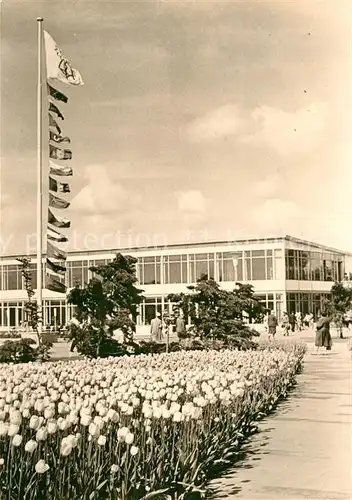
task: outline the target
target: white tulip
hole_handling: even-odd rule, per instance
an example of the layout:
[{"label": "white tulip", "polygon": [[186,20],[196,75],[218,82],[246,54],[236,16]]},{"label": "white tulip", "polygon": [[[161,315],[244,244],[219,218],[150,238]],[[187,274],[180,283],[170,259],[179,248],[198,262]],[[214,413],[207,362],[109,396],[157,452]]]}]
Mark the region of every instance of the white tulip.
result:
[{"label": "white tulip", "polygon": [[49,470],[49,466],[43,459],[39,460],[35,466],[35,470],[38,474],[42,474]]},{"label": "white tulip", "polygon": [[8,430],[8,436],[10,437],[14,437],[19,432],[20,426],[15,424],[10,424]]},{"label": "white tulip", "polygon": [[134,440],[134,434],[129,432],[125,437],[125,440],[126,444],[132,444]]},{"label": "white tulip", "polygon": [[26,444],[25,447],[25,451],[29,453],[33,453],[37,447],[38,446],[37,442],[33,440],[29,440]]},{"label": "white tulip", "polygon": [[130,450],[130,454],[133,456],[137,455],[139,451],[139,448],[136,446],[131,446]]},{"label": "white tulip", "polygon": [[40,424],[39,417],[35,415],[32,415],[31,419],[30,417],[29,427],[34,430],[37,430],[39,428]]},{"label": "white tulip", "polygon": [[48,433],[47,428],[45,427],[41,427],[41,428],[37,430],[36,435],[36,441],[45,441],[47,439]]},{"label": "white tulip", "polygon": [[97,442],[99,446],[105,446],[106,442],[107,439],[105,435],[100,435]]}]

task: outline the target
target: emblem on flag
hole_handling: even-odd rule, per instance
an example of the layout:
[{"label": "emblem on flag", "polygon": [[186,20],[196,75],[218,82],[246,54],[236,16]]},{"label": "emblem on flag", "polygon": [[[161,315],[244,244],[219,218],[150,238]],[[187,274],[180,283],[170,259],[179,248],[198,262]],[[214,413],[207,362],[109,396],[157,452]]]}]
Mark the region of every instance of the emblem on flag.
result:
[{"label": "emblem on flag", "polygon": [[80,86],[84,84],[81,76],[78,70],[72,67],[69,61],[66,59],[61,50],[48,32],[44,31],[44,37],[46,53],[47,78],[57,79],[67,84],[78,86]]}]

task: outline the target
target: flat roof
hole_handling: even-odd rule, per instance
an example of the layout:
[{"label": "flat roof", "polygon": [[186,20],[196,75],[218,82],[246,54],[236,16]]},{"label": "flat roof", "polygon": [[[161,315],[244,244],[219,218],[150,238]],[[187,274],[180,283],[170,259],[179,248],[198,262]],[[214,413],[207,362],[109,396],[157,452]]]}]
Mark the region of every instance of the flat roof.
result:
[{"label": "flat roof", "polygon": [[[201,248],[212,246],[218,246],[239,244],[262,243],[281,243],[285,241],[291,242],[314,248],[344,255],[352,256],[352,253],[316,243],[287,235],[283,236],[259,238],[253,238],[230,240],[204,241],[200,242],[194,242],[178,243],[167,245],[157,245],[134,247],[127,247],[89,250],[68,250],[66,254],[79,256],[82,255],[97,255],[103,253],[114,253],[118,252],[122,253],[144,251],[170,249],[178,249]],[[26,254],[0,255],[0,259],[15,259]],[[31,254],[28,257],[36,258],[36,254]],[[46,255],[44,251],[42,255]]]}]

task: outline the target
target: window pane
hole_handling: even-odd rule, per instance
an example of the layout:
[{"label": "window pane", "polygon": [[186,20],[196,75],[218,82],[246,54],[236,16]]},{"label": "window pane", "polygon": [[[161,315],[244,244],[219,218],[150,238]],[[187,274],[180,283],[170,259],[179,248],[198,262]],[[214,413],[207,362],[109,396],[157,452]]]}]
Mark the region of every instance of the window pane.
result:
[{"label": "window pane", "polygon": [[252,257],[264,257],[265,253],[265,251],[263,250],[253,250],[252,253]]},{"label": "window pane", "polygon": [[181,263],[179,262],[172,262],[174,263],[170,263],[169,267],[170,271],[170,283],[180,283],[182,282],[181,277]]},{"label": "window pane", "polygon": [[187,283],[187,262],[182,262],[181,268],[182,270],[182,283]]},{"label": "window pane", "polygon": [[252,279],[255,280],[265,280],[265,258],[256,258],[252,259]]},{"label": "window pane", "polygon": [[245,276],[245,280],[252,280],[251,265],[251,259],[247,257],[245,260],[245,271],[246,275]]},{"label": "window pane", "polygon": [[266,263],[266,279],[270,280],[274,279],[273,263],[273,259],[271,256],[267,256]]},{"label": "window pane", "polygon": [[72,272],[72,286],[76,286],[77,285],[81,286],[82,284],[82,269],[83,268],[79,267],[80,268],[74,267],[71,272]]},{"label": "window pane", "polygon": [[232,260],[224,260],[223,265],[223,281],[235,281],[235,268]]},{"label": "window pane", "polygon": [[167,259],[168,257],[169,262],[179,262],[181,259],[181,255],[169,255],[171,256],[166,256]]},{"label": "window pane", "polygon": [[215,279],[214,278],[214,261],[212,260],[213,261],[209,261],[209,278]]},{"label": "window pane", "polygon": [[208,275],[208,266],[206,261],[199,261],[201,262],[196,262],[196,280],[198,280],[204,275]]},{"label": "window pane", "polygon": [[144,264],[143,269],[144,267],[144,279],[143,284],[155,284],[156,282],[155,269],[155,265],[154,263],[152,264]]}]

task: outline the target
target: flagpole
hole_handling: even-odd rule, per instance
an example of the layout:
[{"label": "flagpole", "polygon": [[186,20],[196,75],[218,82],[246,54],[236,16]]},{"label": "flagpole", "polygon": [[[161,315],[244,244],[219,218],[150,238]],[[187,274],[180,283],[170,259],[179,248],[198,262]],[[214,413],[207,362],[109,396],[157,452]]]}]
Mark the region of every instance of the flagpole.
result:
[{"label": "flagpole", "polygon": [[43,18],[39,17],[37,19],[38,49],[37,87],[37,293],[38,315],[38,334],[42,334],[43,318],[42,295],[42,213],[42,28]]}]

